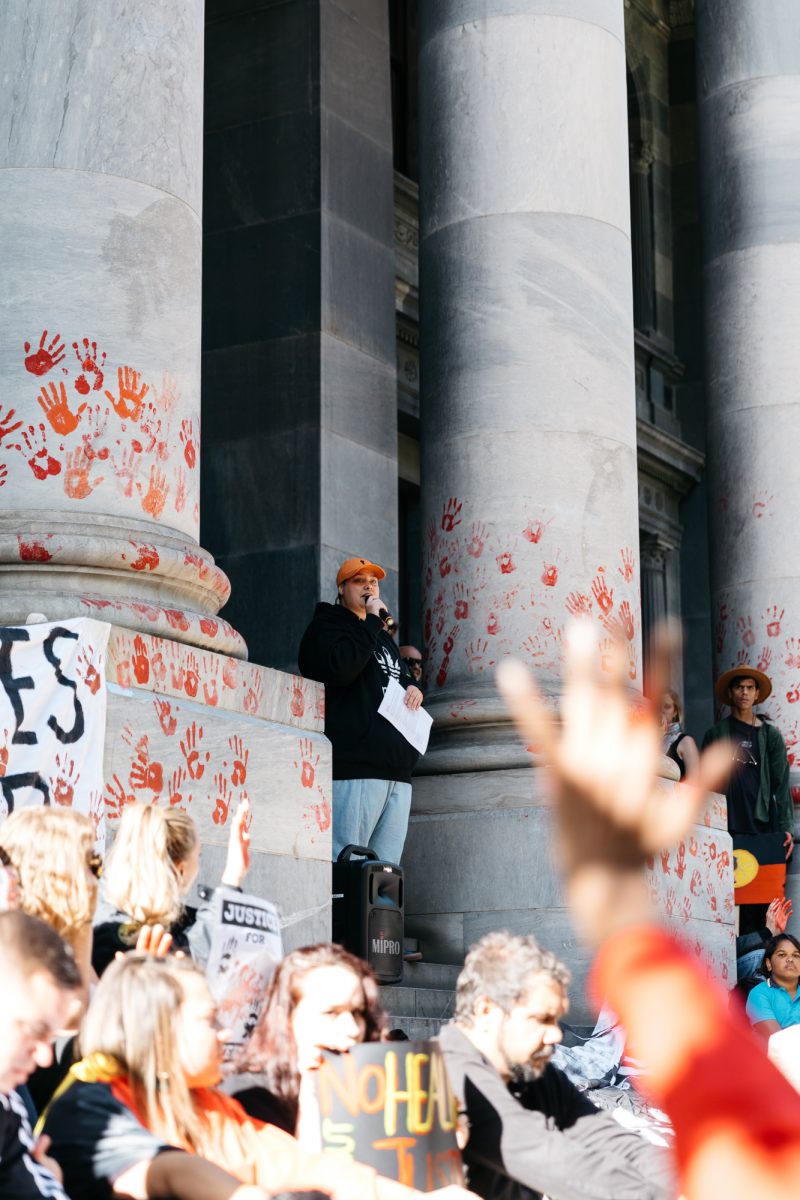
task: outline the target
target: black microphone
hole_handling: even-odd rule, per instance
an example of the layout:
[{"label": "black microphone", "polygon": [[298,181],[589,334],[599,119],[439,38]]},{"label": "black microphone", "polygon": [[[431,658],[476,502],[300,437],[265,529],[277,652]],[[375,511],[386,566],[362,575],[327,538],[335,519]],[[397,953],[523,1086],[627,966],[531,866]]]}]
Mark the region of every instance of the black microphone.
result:
[{"label": "black microphone", "polygon": [[398,623],[386,608],[381,608],[378,615],[384,623],[385,627],[389,633],[394,633],[398,627]]}]

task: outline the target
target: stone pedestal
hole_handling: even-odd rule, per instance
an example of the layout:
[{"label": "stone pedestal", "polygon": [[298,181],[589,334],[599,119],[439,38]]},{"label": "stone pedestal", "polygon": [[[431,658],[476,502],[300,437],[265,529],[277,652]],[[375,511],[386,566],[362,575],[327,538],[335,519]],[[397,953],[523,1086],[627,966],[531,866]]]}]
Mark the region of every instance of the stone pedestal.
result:
[{"label": "stone pedestal", "polygon": [[[756,665],[772,677],[775,692],[764,707],[785,736],[793,764],[800,736],[800,547],[796,526],[797,468],[794,444],[800,408],[797,397],[800,254],[800,8],[790,0],[779,0],[770,6],[730,4],[722,0],[696,0],[702,216],[703,220],[709,485],[715,674],[735,665]],[[800,773],[793,767],[793,782],[800,785]]]},{"label": "stone pedestal", "polygon": [[183,0],[154,0],[145,7],[100,5],[84,0],[9,0],[0,13],[0,299],[2,305],[0,451],[0,622],[20,621],[33,609],[49,616],[88,615],[244,657],[245,643],[216,613],[229,595],[228,579],[198,543],[199,515],[203,6]]},{"label": "stone pedestal", "polygon": [[[494,688],[494,665],[509,654],[528,662],[551,697],[560,687],[563,628],[570,615],[587,614],[596,632],[598,669],[606,665],[607,640],[618,631],[628,646],[630,687],[640,687],[639,563],[626,80],[622,0],[553,4],[530,0],[441,0],[420,9],[422,498],[427,532],[424,626],[428,707],[437,718],[434,737],[414,789],[414,814],[406,855],[411,933],[423,932],[426,957],[460,956],[474,936],[502,920],[557,940],[564,921],[547,863],[549,851],[542,812],[531,808],[531,762]],[[450,920],[455,911],[475,914],[475,921]]]}]

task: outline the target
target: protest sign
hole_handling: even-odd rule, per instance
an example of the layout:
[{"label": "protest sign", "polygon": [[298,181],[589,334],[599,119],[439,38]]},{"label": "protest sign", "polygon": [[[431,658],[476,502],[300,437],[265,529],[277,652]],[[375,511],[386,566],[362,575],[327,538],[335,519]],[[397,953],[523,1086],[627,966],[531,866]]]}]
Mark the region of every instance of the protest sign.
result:
[{"label": "protest sign", "polygon": [[231,888],[219,887],[214,894],[215,918],[212,944],[206,970],[206,976],[210,991],[216,1003],[223,1026],[232,1032],[225,1045],[225,1059],[231,1059],[248,1038],[258,1019],[269,980],[283,954],[279,912],[270,902]]},{"label": "protest sign", "polygon": [[105,657],[110,625],[83,617],[75,620],[0,628],[0,820],[21,807],[43,804],[73,808],[92,817],[97,847],[102,850],[104,839],[103,802],[103,760],[107,700]]},{"label": "protest sign", "polygon": [[342,1055],[326,1054],[316,1078],[322,1148],[374,1167],[379,1173],[423,1192],[452,1184],[463,1184],[461,1157],[456,1143],[457,1106],[439,1046],[433,1041],[361,1043]]}]

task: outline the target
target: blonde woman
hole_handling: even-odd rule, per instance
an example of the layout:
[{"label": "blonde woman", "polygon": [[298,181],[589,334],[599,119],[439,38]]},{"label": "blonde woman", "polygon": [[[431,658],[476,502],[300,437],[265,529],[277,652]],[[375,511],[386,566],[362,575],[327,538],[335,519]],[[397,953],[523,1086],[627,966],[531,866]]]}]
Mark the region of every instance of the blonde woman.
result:
[{"label": "blonde woman", "polygon": [[[257,1184],[271,1193],[318,1189],[338,1200],[417,1200],[419,1193],[375,1174],[374,1170],[327,1153],[307,1154],[289,1134],[248,1117],[238,1102],[216,1090],[222,1066],[222,1046],[228,1035],[218,1022],[216,1009],[201,972],[187,959],[157,959],[128,955],[110,965],[96,992],[81,1033],[82,1060],[71,1070],[71,1081],[54,1100],[45,1116],[44,1131],[51,1139],[50,1154],[61,1166],[68,1195],[90,1198],[118,1195],[151,1196],[151,1192],[134,1191],[129,1184],[167,1146],[187,1150],[224,1168],[244,1184]],[[437,1194],[452,1193],[450,1200],[470,1200],[472,1194],[452,1187]]]},{"label": "blonde woman", "polygon": [[[136,948],[140,931],[147,926],[160,926],[170,934],[174,947],[190,955],[193,960],[204,966],[210,950],[213,927],[213,891],[198,909],[187,908],[185,900],[199,873],[201,846],[194,821],[186,812],[133,803],[124,809],[115,841],[107,859],[103,880],[103,896],[95,928],[92,962],[99,976],[119,952]],[[233,816],[222,885],[239,889],[249,867],[249,800],[243,799]]]}]

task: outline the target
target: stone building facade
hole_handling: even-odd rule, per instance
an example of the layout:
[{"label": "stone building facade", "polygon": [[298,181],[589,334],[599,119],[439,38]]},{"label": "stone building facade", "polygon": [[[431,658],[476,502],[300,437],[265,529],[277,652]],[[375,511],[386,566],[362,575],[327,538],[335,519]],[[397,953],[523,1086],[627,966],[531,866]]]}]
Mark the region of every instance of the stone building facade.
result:
[{"label": "stone building facade", "polygon": [[[358,550],[387,566],[385,593],[407,639],[422,646],[435,735],[418,777],[406,859],[410,923],[432,958],[457,963],[472,935],[500,922],[572,946],[547,848],[546,808],[532,757],[519,745],[493,687],[493,665],[506,654],[529,661],[553,697],[559,688],[562,627],[571,613],[588,612],[596,624],[599,666],[611,630],[626,637],[632,689],[641,688],[647,630],[665,612],[683,620],[687,644],[673,674],[696,737],[711,723],[713,674],[739,661],[763,664],[776,678],[774,714],[794,754],[800,681],[800,627],[791,523],[794,313],[797,302],[800,15],[793,0],[764,5],[726,0],[205,0],[153,0],[113,22],[99,0],[11,0],[3,7],[2,212],[11,252],[0,264],[7,318],[0,370],[25,425],[3,467],[0,618],[11,622],[54,605],[62,615],[101,609],[120,630],[118,687],[141,686],[143,644],[158,686],[163,640],[208,687],[249,674],[233,710],[267,722],[269,751],[291,811],[279,853],[292,854],[292,830],[304,829],[320,904],[329,769],[316,695],[292,678],[299,639],[317,598],[333,598],[336,563]],[[663,862],[657,886],[719,967],[730,958],[730,917],[706,867]],[[62,326],[70,370],[67,424],[104,374],[91,429],[59,431],[59,358],[39,405],[21,349],[40,366]],[[113,422],[147,421],[143,448],[131,447]]]}]

